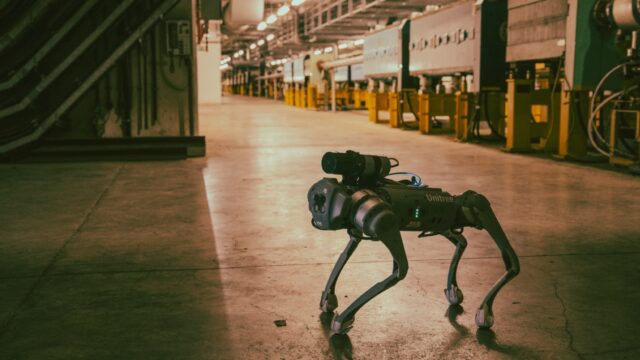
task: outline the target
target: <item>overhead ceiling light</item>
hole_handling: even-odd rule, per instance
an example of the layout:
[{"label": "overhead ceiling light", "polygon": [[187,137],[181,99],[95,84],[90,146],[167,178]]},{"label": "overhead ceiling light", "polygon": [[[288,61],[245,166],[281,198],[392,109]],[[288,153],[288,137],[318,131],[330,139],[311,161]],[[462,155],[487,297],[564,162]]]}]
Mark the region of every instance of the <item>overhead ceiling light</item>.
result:
[{"label": "overhead ceiling light", "polygon": [[291,4],[293,6],[298,6],[304,3],[306,1],[304,0],[293,0]]},{"label": "overhead ceiling light", "polygon": [[322,54],[322,51],[318,49],[319,50],[315,50],[314,53],[315,55],[319,55]]},{"label": "overhead ceiling light", "polygon": [[348,46],[348,44],[346,43],[342,43],[338,45],[338,49],[346,49]]},{"label": "overhead ceiling light", "polygon": [[239,50],[238,53],[239,56],[242,56],[244,54],[244,50]]},{"label": "overhead ceiling light", "polygon": [[364,44],[364,40],[365,39],[362,38],[358,39],[354,41],[354,45],[358,46]]},{"label": "overhead ceiling light", "polygon": [[272,24],[276,22],[277,20],[277,16],[274,14],[272,14],[267,17],[266,22],[268,24]]},{"label": "overhead ceiling light", "polygon": [[283,16],[287,14],[290,10],[289,6],[285,5],[282,5],[277,11],[277,15],[279,16]]},{"label": "overhead ceiling light", "polygon": [[253,50],[256,48],[256,44],[255,43],[251,43],[253,44],[250,44],[250,49]]},{"label": "overhead ceiling light", "polygon": [[259,31],[262,31],[266,29],[267,27],[267,23],[264,21],[260,22],[257,26],[257,30]]},{"label": "overhead ceiling light", "polygon": [[325,53],[328,53],[333,51],[333,47],[326,47],[324,50]]},{"label": "overhead ceiling light", "polygon": [[283,64],[288,62],[288,59],[281,59],[281,63]]},{"label": "overhead ceiling light", "polygon": [[259,41],[258,39],[257,45],[259,46],[263,46],[265,44],[265,40],[261,39]]},{"label": "overhead ceiling light", "polygon": [[275,35],[273,34],[269,34],[266,36],[266,40],[269,41],[273,40],[275,37]]}]

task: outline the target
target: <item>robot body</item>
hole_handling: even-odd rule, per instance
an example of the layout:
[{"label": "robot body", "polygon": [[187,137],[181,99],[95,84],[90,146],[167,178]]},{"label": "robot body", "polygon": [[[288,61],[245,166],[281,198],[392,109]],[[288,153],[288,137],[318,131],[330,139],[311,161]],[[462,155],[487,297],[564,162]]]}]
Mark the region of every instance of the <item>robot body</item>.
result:
[{"label": "robot body", "polygon": [[338,307],[335,291],[337,280],[344,266],[362,239],[380,241],[386,246],[393,258],[393,270],[390,276],[376,284],[359,297],[340,314],[334,313],[331,328],[334,333],[345,334],[352,327],[356,312],[369,301],[404,278],[408,271],[408,263],[400,231],[420,231],[419,237],[441,235],[449,240],[456,247],[449,270],[445,295],[450,304],[457,305],[463,301],[463,295],[458,286],[456,276],[458,264],[467,244],[462,232],[466,226],[487,230],[500,250],[505,265],[506,271],[488,293],[476,313],[476,324],[483,329],[493,326],[492,305],[496,295],[503,286],[519,273],[519,262],[517,257],[485,197],[472,191],[468,191],[458,196],[454,196],[440,189],[426,187],[412,181],[398,182],[387,178],[391,168],[399,165],[396,159],[378,156],[362,155],[352,151],[345,153],[326,153],[321,163],[325,172],[343,175],[342,181],[332,178],[324,178],[313,185],[308,192],[309,209],[312,215],[311,224],[319,230],[331,230],[346,229],[351,240],[337,261],[321,296],[320,307],[322,312],[331,313]]}]

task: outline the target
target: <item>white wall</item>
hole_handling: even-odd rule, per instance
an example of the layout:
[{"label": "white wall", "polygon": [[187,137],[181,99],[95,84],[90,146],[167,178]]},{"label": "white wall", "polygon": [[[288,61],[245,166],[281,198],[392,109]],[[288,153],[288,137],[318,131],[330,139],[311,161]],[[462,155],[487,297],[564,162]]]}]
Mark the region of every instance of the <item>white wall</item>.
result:
[{"label": "white wall", "polygon": [[220,43],[210,43],[206,47],[204,43],[198,46],[197,60],[198,68],[198,102],[201,104],[216,104],[221,103],[221,94],[222,90],[220,66],[221,54],[221,47]]}]

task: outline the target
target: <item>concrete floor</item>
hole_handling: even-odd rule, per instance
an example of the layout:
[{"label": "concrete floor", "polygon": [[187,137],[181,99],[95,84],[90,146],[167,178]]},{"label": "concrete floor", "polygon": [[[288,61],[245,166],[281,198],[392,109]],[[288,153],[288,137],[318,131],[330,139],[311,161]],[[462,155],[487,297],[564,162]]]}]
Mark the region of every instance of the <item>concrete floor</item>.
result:
[{"label": "concrete floor", "polygon": [[[169,162],[0,165],[0,359],[301,359],[352,358],[369,359],[575,359],[640,359],[640,202],[639,179],[624,174],[503,152],[493,149],[370,124],[364,116],[346,113],[332,114],[296,109],[266,100],[227,97],[226,104],[201,108],[201,132],[208,137],[207,159]],[[498,252],[486,233],[468,229],[469,247],[460,265],[459,282],[466,296],[463,308],[449,309],[442,292],[452,247],[444,238],[417,239],[413,233],[404,236],[411,267],[407,278],[362,309],[348,338],[328,339],[317,309],[320,292],[338,254],[346,244],[345,232],[320,232],[311,227],[305,196],[310,185],[323,176],[319,163],[323,152],[350,150],[398,157],[402,169],[420,173],[426,183],[458,194],[470,188],[487,195],[521,259],[522,273],[496,298],[494,331],[477,331],[473,319],[476,306],[503,270]],[[342,307],[388,273],[392,264],[381,244],[365,242],[354,255],[337,287]],[[285,328],[273,325],[279,319],[287,320]]]}]

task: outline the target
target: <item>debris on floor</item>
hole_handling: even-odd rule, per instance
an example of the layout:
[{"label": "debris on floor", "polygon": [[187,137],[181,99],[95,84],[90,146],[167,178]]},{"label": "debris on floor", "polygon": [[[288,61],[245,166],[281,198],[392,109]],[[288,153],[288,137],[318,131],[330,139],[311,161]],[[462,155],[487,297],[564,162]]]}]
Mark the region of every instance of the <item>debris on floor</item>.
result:
[{"label": "debris on floor", "polygon": [[283,320],[275,320],[274,323],[277,327],[283,327],[287,325],[286,320],[282,319]]}]

